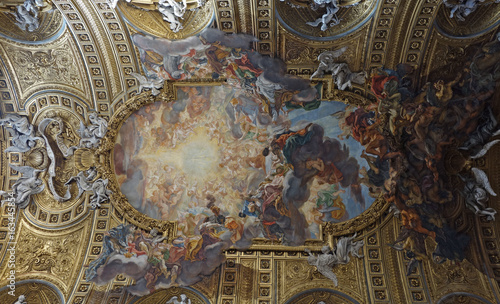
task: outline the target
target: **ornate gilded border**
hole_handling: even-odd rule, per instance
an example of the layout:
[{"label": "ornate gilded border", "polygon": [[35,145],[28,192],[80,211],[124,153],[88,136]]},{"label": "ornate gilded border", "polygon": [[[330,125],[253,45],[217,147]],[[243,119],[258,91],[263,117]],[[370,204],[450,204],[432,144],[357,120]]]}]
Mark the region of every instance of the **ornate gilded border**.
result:
[{"label": "ornate gilded border", "polygon": [[[126,220],[142,229],[149,230],[156,227],[172,240],[176,235],[177,221],[163,221],[151,218],[141,213],[132,206],[121,192],[114,170],[113,153],[117,135],[122,125],[130,115],[144,106],[158,101],[171,102],[177,100],[177,88],[184,86],[221,86],[226,79],[201,79],[172,82],[167,80],[159,96],[153,96],[150,91],[139,94],[128,100],[116,111],[109,121],[107,134],[101,141],[100,147],[96,151],[97,169],[103,177],[109,180],[108,188],[113,192],[111,196],[111,203],[119,214],[123,215]],[[374,222],[388,209],[389,204],[380,196],[369,208],[360,215],[347,221],[339,223],[327,223],[322,226],[322,240],[307,240],[304,246],[313,247],[320,246],[326,242],[334,244],[333,239],[335,237],[360,231]],[[360,106],[365,106],[369,103],[361,91],[356,93],[333,90],[327,79],[324,84],[322,99],[335,100]],[[255,239],[250,249],[255,250],[265,249],[294,250],[298,248],[285,246],[278,242],[265,239]]]}]

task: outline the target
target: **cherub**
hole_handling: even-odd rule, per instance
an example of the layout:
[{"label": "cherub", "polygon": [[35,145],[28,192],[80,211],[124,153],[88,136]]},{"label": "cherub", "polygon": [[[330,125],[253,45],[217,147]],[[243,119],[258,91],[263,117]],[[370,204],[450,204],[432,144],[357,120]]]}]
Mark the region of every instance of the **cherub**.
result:
[{"label": "cherub", "polygon": [[[14,184],[12,187],[12,196],[17,207],[21,209],[27,207],[30,201],[31,195],[38,194],[44,190],[44,184],[40,178],[38,178],[38,174],[44,170],[37,170],[31,167],[27,166],[17,166],[10,164],[11,168],[21,173],[22,175]],[[0,191],[0,196],[7,196],[10,194],[4,191]]]}]

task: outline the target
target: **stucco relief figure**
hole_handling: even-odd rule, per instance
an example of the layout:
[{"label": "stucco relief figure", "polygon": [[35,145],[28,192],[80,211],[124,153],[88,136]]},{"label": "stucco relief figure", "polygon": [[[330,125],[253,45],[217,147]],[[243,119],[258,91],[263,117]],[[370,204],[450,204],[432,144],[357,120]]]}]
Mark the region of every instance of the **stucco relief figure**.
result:
[{"label": "stucco relief figure", "polygon": [[12,187],[12,194],[4,191],[0,191],[0,196],[7,196],[11,195],[14,197],[16,206],[22,209],[27,207],[30,201],[31,195],[37,194],[43,191],[44,187],[42,180],[38,178],[38,174],[44,170],[37,170],[31,167],[27,166],[17,166],[9,164],[11,168],[17,171],[23,175],[16,181]]},{"label": "stucco relief figure", "polygon": [[26,116],[21,116],[17,114],[7,114],[5,119],[0,119],[0,126],[4,126],[8,130],[12,137],[12,146],[8,147],[4,152],[27,152],[36,145],[36,140],[41,138],[35,136],[34,126],[30,124]]},{"label": "stucco relief figure", "polygon": [[93,194],[90,198],[90,204],[93,209],[95,209],[101,206],[101,203],[103,203],[109,200],[109,195],[113,194],[112,193],[111,191],[107,189],[108,181],[108,179],[98,179],[92,184],[92,188]]},{"label": "stucco relief figure", "polygon": [[318,57],[319,65],[317,69],[310,78],[322,78],[326,72],[331,72],[336,85],[339,90],[345,90],[347,87],[352,88],[352,83],[364,84],[366,75],[365,72],[352,73],[347,64],[348,63],[343,63],[335,62],[334,60],[343,54],[347,49],[347,47],[343,47],[338,50],[334,51],[326,51],[322,53]]},{"label": "stucco relief figure", "polygon": [[341,7],[346,7],[358,5],[360,1],[331,0],[313,0],[312,8],[315,10],[321,7],[326,7],[326,13],[320,18],[319,18],[313,22],[306,22],[306,24],[316,27],[321,24],[321,30],[326,31],[330,27],[340,24],[341,20],[337,15],[337,13]]},{"label": "stucco relief figure", "polygon": [[[465,21],[465,17],[469,16],[472,13],[479,7],[480,3],[486,2],[484,0],[443,0],[443,4],[447,7],[451,9],[450,12],[450,18],[456,17],[460,21]],[[495,3],[500,3],[500,0],[495,0],[494,4]]]},{"label": "stucco relief figure", "polygon": [[177,296],[173,296],[170,300],[165,303],[167,304],[171,304],[169,303],[176,304],[191,304],[191,300],[184,294],[181,294],[180,297],[180,301],[178,301],[178,297]]},{"label": "stucco relief figure", "polygon": [[105,202],[109,200],[109,196],[112,192],[107,189],[108,179],[101,179],[98,174],[95,168],[91,166],[91,168],[85,171],[79,172],[76,177],[72,177],[67,181],[65,185],[69,185],[71,182],[76,181],[79,191],[79,192],[76,198],[80,197],[83,192],[88,191],[93,191],[93,194],[90,198],[90,204],[93,209],[100,207],[101,203]]},{"label": "stucco relief figure", "polygon": [[[179,19],[183,19],[186,10],[195,10],[199,8],[205,4],[205,0],[189,0],[189,4],[187,0],[182,0],[181,2],[174,0],[125,0],[128,2],[134,3],[138,5],[142,9],[147,11],[154,10],[158,10],[158,12],[162,14],[163,19],[170,24],[170,29],[174,32],[179,32],[183,27]],[[109,5],[115,9],[119,0],[108,0]]]},{"label": "stucco relief figure", "polygon": [[330,246],[323,246],[321,250],[322,253],[315,257],[309,249],[304,250],[309,254],[308,261],[309,264],[316,267],[318,271],[333,282],[335,286],[338,286],[338,281],[336,276],[332,269],[333,266],[337,264],[347,264],[350,260],[349,253],[356,257],[360,258],[364,257],[358,253],[359,249],[364,245],[364,241],[360,241],[354,242],[353,239],[357,236],[355,235],[351,237],[344,237],[340,238],[334,250],[330,250]]},{"label": "stucco relief figure", "polygon": [[139,87],[138,91],[141,92],[145,89],[151,89],[151,95],[156,96],[160,93],[159,89],[163,88],[164,82],[162,79],[157,79],[147,78],[144,76],[140,74],[136,73],[129,73],[133,76],[139,81]]},{"label": "stucco relief figure", "polygon": [[158,8],[159,12],[163,15],[163,19],[169,23],[170,23],[170,28],[173,32],[177,32],[183,28],[183,27],[178,18],[183,19],[186,10],[187,4],[186,0],[182,0],[182,4],[174,0],[160,0],[158,4]]},{"label": "stucco relief figure", "polygon": [[22,296],[19,296],[17,300],[14,304],[27,304],[26,300],[24,295],[20,295]]},{"label": "stucco relief figure", "polygon": [[486,216],[487,220],[491,221],[495,220],[495,214],[498,212],[492,208],[486,207],[486,204],[489,199],[487,191],[475,180],[469,178],[464,181],[465,183],[464,188],[461,192],[465,200],[466,206],[476,214],[482,216]]},{"label": "stucco relief figure", "polygon": [[80,122],[80,127],[78,131],[81,138],[80,143],[80,147],[91,148],[95,148],[99,145],[100,139],[104,137],[107,131],[108,124],[106,120],[100,117],[98,117],[97,113],[93,112],[88,115],[90,124],[86,128],[83,123],[84,122]]}]

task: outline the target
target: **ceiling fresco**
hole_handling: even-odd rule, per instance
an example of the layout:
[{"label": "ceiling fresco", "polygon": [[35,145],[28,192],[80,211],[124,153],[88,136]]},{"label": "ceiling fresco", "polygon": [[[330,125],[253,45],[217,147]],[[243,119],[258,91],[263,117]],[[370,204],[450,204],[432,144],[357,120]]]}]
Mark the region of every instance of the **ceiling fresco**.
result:
[{"label": "ceiling fresco", "polygon": [[0,2],[0,195],[2,202],[0,225],[0,303],[294,303],[500,303],[500,266],[497,216],[500,187],[500,107],[500,5],[499,1],[395,0],[320,1],[220,0],[207,1],[139,0],[20,0]]}]

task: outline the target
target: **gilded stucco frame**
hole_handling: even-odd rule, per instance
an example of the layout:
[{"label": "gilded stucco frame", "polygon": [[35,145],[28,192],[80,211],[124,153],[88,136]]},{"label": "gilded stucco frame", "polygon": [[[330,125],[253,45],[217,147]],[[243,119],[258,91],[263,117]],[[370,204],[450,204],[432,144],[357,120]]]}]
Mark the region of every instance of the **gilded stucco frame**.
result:
[{"label": "gilded stucco frame", "polygon": [[[177,81],[166,81],[160,94],[153,96],[150,91],[144,92],[133,97],[119,107],[109,120],[107,135],[102,139],[100,147],[96,151],[96,167],[103,177],[109,180],[108,188],[112,191],[110,200],[116,211],[129,222],[146,231],[156,228],[171,240],[176,237],[177,221],[164,221],[151,218],[135,209],[121,192],[115,175],[113,153],[117,135],[123,123],[128,119],[130,115],[144,106],[158,101],[167,102],[174,102],[177,98],[177,89],[180,87],[221,86],[226,80],[222,78],[217,80],[209,79],[204,79]],[[327,243],[333,246],[335,237],[357,232],[365,228],[380,218],[390,205],[380,196],[371,206],[360,215],[352,219],[339,223],[325,223],[320,228],[321,239],[315,239],[307,240],[304,246],[311,247],[317,247]],[[367,106],[369,102],[362,87],[356,88],[353,93],[336,90],[331,79],[315,81],[315,84],[322,82],[321,100],[334,100],[359,106]],[[267,250],[271,249],[287,251],[292,250],[297,250],[298,248],[283,245],[279,242],[263,238],[253,239],[252,250]]]}]

